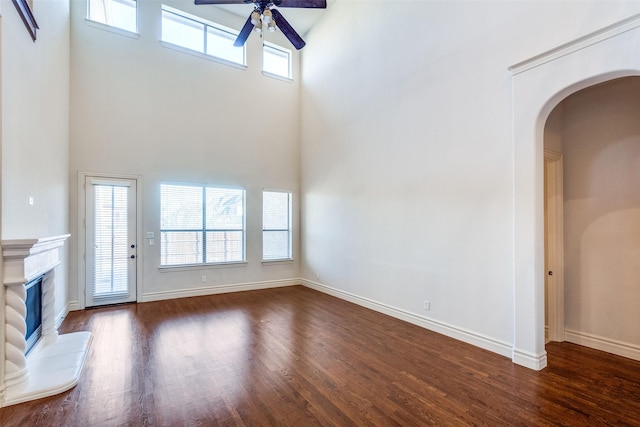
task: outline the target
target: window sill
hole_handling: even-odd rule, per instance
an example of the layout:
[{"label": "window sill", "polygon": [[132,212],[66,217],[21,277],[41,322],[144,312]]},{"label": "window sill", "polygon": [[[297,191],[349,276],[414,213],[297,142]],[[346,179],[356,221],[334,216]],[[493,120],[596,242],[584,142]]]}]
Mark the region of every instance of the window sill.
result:
[{"label": "window sill", "polygon": [[294,260],[291,258],[288,258],[284,259],[280,259],[266,260],[262,260],[262,264],[265,265],[270,265],[285,264],[289,264],[293,263]]},{"label": "window sill", "polygon": [[229,268],[245,267],[248,263],[245,261],[238,261],[236,262],[213,263],[201,264],[186,264],[178,265],[160,266],[159,268],[160,272],[175,272],[182,271],[199,270],[206,269]]},{"label": "window sill", "polygon": [[235,68],[243,70],[247,69],[246,65],[241,64],[221,58],[190,49],[164,41],[159,41],[160,45],[164,47],[175,51],[193,56],[210,61],[229,66]]},{"label": "window sill", "polygon": [[105,24],[85,18],[85,22],[91,27],[114,33],[120,35],[130,38],[134,39],[138,39],[140,37],[140,33],[133,32],[120,28]]},{"label": "window sill", "polygon": [[293,79],[264,71],[262,73],[264,76],[278,80],[289,83],[293,83]]}]

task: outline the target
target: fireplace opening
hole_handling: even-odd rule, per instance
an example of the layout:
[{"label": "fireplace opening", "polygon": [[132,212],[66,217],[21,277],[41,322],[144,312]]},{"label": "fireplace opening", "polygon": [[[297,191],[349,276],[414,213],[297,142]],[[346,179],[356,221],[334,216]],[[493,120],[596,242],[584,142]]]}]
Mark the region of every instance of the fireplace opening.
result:
[{"label": "fireplace opening", "polygon": [[26,291],[26,332],[25,336],[26,342],[26,349],[25,354],[28,354],[37,342],[41,335],[42,331],[42,284],[44,276],[40,276],[25,285]]}]

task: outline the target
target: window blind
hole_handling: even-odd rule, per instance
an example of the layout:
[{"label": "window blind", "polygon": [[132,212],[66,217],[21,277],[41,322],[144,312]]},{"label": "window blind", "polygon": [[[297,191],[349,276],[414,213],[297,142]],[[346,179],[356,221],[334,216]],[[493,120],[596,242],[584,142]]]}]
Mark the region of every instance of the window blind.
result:
[{"label": "window blind", "polygon": [[128,272],[128,240],[127,205],[129,186],[94,185],[94,210],[95,214],[94,237],[95,244],[93,265],[94,271],[93,296],[99,298],[128,292],[127,280]]},{"label": "window blind", "polygon": [[292,258],[291,243],[291,193],[278,191],[263,191],[263,260],[288,259]]},{"label": "window blind", "polygon": [[244,261],[244,236],[245,220],[244,213],[245,193],[244,189],[222,188],[188,185],[161,184],[161,266]]}]

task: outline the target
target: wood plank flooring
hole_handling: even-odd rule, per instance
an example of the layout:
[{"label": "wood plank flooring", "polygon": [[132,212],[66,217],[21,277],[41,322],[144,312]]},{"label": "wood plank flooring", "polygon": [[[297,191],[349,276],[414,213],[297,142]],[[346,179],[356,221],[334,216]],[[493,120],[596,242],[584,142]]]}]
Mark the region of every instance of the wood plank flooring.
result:
[{"label": "wood plank flooring", "polygon": [[74,389],[56,396],[0,409],[0,426],[419,426],[425,425],[552,426],[640,426],[640,362],[566,343],[548,344],[549,366],[539,373],[513,364],[511,360],[304,287],[283,288],[113,307],[70,313],[60,333],[87,330],[95,335],[80,382]]}]

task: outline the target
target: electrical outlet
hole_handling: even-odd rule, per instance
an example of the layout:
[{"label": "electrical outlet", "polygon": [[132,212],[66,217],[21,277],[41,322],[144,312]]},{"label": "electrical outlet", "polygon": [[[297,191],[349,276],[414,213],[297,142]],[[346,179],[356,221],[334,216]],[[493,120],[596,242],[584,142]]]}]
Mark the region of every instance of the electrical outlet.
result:
[{"label": "electrical outlet", "polygon": [[202,283],[206,283],[207,281],[207,277],[206,275],[202,275],[201,280]]},{"label": "electrical outlet", "polygon": [[431,307],[431,305],[430,301],[424,301],[424,309],[425,311],[429,311]]}]

